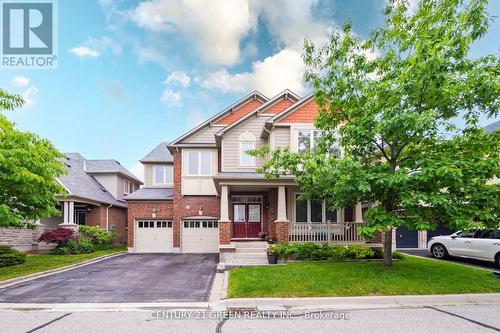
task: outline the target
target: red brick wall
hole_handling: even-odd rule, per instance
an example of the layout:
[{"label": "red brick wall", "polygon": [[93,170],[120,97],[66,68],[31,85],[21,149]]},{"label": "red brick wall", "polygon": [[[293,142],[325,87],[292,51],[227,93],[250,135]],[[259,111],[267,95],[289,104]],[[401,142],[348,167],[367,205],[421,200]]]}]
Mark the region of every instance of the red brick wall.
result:
[{"label": "red brick wall", "polygon": [[314,100],[307,103],[282,119],[278,122],[287,123],[313,123],[318,111],[318,108]]},{"label": "red brick wall", "polygon": [[232,222],[219,222],[219,243],[222,244],[230,244],[231,240],[231,226]]},{"label": "red brick wall", "polygon": [[104,206],[98,206],[91,209],[91,210],[87,212],[86,220],[86,224],[92,226],[97,226],[101,228],[101,229],[105,229],[106,227],[106,207]]},{"label": "red brick wall", "polygon": [[204,216],[210,216],[220,219],[220,200],[218,196],[182,196],[181,191],[182,163],[181,151],[177,152],[174,152],[173,156],[174,160],[174,176],[173,199],[173,231],[174,239],[173,241],[174,247],[180,247],[180,222],[182,218],[199,215],[200,208],[202,210]]},{"label": "red brick wall", "polygon": [[127,219],[128,237],[128,246],[133,248],[134,234],[134,219],[153,219],[152,215],[153,208],[156,212],[156,216],[154,219],[164,219],[173,220],[173,205],[172,201],[128,201],[128,215]]},{"label": "red brick wall", "polygon": [[114,242],[117,245],[127,245],[127,209],[115,207],[110,207],[108,213],[108,223],[110,230],[113,224],[116,235]]}]

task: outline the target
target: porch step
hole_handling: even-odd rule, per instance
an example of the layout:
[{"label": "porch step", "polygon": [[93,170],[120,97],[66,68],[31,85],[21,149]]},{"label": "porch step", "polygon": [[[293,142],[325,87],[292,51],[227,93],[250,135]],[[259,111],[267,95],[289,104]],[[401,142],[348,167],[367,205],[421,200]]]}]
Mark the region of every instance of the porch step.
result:
[{"label": "porch step", "polygon": [[257,248],[251,247],[253,248],[236,248],[236,253],[265,253],[267,252],[267,248]]},{"label": "porch step", "polygon": [[263,252],[258,253],[252,252],[249,253],[245,252],[238,252],[238,251],[234,253],[234,257],[233,257],[235,260],[244,259],[266,260],[267,260],[267,253]]},{"label": "porch step", "polygon": [[224,262],[224,264],[226,267],[230,266],[234,267],[241,266],[264,265],[268,265],[268,261],[267,258],[265,259],[229,259]]},{"label": "porch step", "polygon": [[249,248],[260,248],[267,249],[267,242],[265,241],[233,241],[232,243],[233,243],[238,251],[238,249]]}]

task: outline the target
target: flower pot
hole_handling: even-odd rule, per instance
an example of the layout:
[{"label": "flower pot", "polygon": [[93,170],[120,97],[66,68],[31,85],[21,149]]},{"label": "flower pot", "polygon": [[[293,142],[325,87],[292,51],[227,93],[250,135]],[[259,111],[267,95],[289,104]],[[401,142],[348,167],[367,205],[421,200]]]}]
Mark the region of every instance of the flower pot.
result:
[{"label": "flower pot", "polygon": [[278,255],[276,254],[267,254],[268,259],[268,263],[271,264],[277,264],[278,260]]}]

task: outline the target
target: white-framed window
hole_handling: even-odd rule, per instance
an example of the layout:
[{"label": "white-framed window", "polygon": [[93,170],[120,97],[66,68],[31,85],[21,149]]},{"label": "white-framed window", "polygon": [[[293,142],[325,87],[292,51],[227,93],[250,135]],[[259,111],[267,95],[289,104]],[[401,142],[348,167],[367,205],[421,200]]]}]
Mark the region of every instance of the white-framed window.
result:
[{"label": "white-framed window", "polygon": [[158,185],[173,184],[173,166],[171,165],[156,165],[158,166],[154,166],[154,184]]},{"label": "white-framed window", "polygon": [[[297,152],[302,153],[308,152],[313,149],[317,145],[324,133],[324,131],[315,129],[297,129],[297,140],[296,142]],[[329,154],[334,154],[340,157],[340,150],[336,144],[330,148]]]},{"label": "white-framed window", "polygon": [[298,223],[337,223],[337,217],[336,210],[332,210],[328,209],[328,204],[323,200],[300,200],[301,193],[295,193],[295,221]]},{"label": "white-framed window", "polygon": [[251,156],[248,152],[250,150],[254,150],[255,148],[255,141],[245,140],[239,142],[239,165],[243,167],[254,167],[255,165],[255,156]]},{"label": "white-framed window", "polygon": [[129,194],[134,192],[135,190],[135,184],[132,182],[128,180],[124,180],[123,182],[124,186],[124,191],[123,189],[124,194]]},{"label": "white-framed window", "polygon": [[212,151],[188,151],[188,175],[193,176],[212,176]]}]

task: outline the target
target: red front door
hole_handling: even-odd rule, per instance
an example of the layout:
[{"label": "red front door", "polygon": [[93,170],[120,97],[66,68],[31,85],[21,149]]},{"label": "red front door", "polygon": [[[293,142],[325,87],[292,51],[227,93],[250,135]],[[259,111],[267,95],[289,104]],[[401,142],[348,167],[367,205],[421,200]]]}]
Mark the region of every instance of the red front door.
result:
[{"label": "red front door", "polygon": [[233,238],[256,238],[261,230],[261,204],[255,203],[238,203],[233,205]]}]

